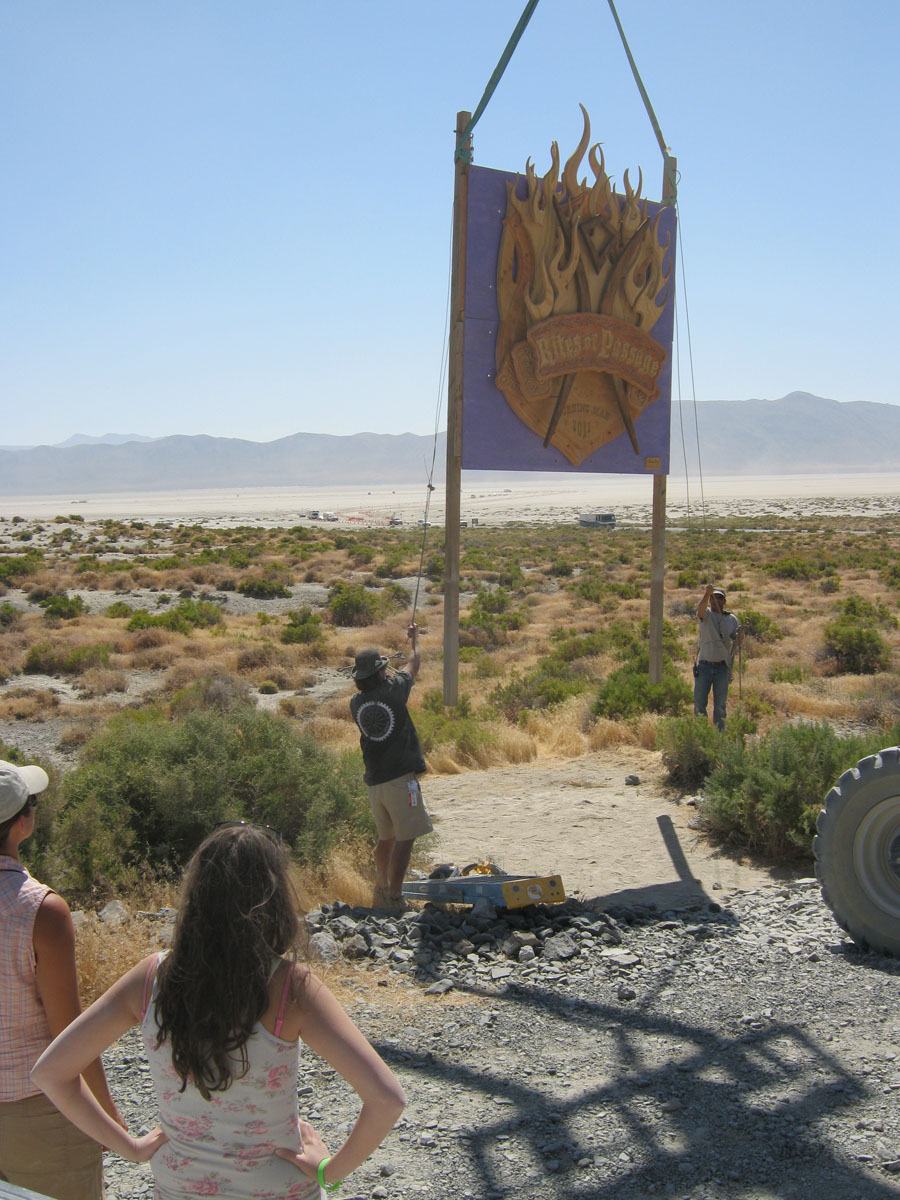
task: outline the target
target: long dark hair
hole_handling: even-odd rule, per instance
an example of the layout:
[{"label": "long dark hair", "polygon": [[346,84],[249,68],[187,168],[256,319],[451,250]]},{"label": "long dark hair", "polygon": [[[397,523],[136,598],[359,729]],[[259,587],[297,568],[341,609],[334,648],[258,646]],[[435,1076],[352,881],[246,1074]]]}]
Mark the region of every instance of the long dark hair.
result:
[{"label": "long dark hair", "polygon": [[295,949],[299,932],[298,900],[288,875],[288,854],[267,831],[251,825],[237,824],[220,828],[205,838],[186,868],[172,948],[160,965],[156,1009],[159,1042],[167,1041],[183,1092],[189,1078],[207,1101],[212,1092],[227,1090],[233,1078],[247,1072],[246,1041],[268,1006],[272,962]]}]

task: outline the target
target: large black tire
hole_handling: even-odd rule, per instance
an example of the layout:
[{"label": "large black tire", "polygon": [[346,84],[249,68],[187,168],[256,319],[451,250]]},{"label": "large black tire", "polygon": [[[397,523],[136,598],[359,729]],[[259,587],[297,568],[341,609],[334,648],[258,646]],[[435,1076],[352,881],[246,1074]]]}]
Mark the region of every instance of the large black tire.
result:
[{"label": "large black tire", "polygon": [[824,898],[838,922],[860,945],[900,956],[900,748],[892,747],[859,761],[856,766],[844,773],[825,798],[825,806],[818,818],[814,848],[816,871]]}]

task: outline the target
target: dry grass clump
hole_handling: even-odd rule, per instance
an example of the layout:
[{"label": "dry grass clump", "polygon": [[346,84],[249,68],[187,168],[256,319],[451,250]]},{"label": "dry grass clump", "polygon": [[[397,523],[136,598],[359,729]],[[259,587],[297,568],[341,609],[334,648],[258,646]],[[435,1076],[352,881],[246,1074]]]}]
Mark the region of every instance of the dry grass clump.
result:
[{"label": "dry grass clump", "polygon": [[523,710],[520,719],[520,727],[533,739],[539,757],[578,757],[588,750],[588,740],[584,732],[586,699],[581,695],[550,709],[534,710]]},{"label": "dry grass clump", "polygon": [[103,924],[96,913],[85,913],[79,918],[76,933],[76,956],[82,1005],[91,1003],[125,972],[147,955],[166,948],[164,931],[170,927],[162,922],[134,916],[135,906],[132,897],[120,897],[120,902],[133,913],[118,926]]},{"label": "dry grass clump", "polygon": [[83,673],[79,680],[79,693],[84,696],[90,698],[106,695],[114,692],[121,693],[127,691],[128,683],[127,677],[123,671],[114,669],[94,668]]},{"label": "dry grass clump", "polygon": [[[182,657],[181,650],[179,646],[173,642],[165,642],[160,644],[148,646],[133,651],[130,656],[130,667],[140,670],[163,671],[177,663]],[[157,631],[146,630],[148,633]]]},{"label": "dry grass clump", "polygon": [[534,738],[522,728],[507,726],[500,726],[497,731],[497,751],[502,761],[512,764],[521,764],[533,761],[537,756],[538,751]]},{"label": "dry grass clump", "polygon": [[177,660],[173,657],[172,664],[161,678],[158,691],[163,694],[170,695],[189,687],[200,679],[210,674],[209,664],[195,660]]},{"label": "dry grass clump", "polygon": [[359,745],[359,734],[355,726],[350,719],[348,710],[347,714],[340,719],[324,715],[320,712],[305,723],[305,729],[320,745],[326,745],[335,750],[351,749]]},{"label": "dry grass clump", "polygon": [[0,696],[0,718],[27,721],[42,722],[55,713],[60,704],[59,696],[48,689],[21,687],[15,687]]},{"label": "dry grass clump", "polygon": [[303,911],[310,911],[324,902],[339,900],[352,906],[366,906],[371,904],[374,878],[374,869],[371,846],[363,842],[351,842],[337,847],[322,866],[317,868],[306,866],[292,865],[291,875]]},{"label": "dry grass clump", "polygon": [[96,731],[95,725],[89,721],[81,720],[65,727],[61,732],[58,743],[58,748],[64,752],[74,750],[87,743]]}]

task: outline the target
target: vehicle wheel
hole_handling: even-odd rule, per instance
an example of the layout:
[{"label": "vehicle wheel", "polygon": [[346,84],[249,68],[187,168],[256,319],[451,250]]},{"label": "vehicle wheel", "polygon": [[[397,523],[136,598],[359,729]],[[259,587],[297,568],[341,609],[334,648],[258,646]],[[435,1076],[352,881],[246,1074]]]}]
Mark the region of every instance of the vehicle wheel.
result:
[{"label": "vehicle wheel", "polygon": [[900,956],[900,748],[892,747],[859,761],[856,766],[844,773],[825,798],[825,806],[818,818],[814,848],[816,871],[824,898],[838,922],[859,944]]}]

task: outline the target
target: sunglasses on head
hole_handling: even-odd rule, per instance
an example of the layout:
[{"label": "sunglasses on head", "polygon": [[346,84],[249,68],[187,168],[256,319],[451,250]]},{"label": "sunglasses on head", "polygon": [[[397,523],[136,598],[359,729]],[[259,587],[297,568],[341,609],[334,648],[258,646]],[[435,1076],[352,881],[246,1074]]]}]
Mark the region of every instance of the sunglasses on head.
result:
[{"label": "sunglasses on head", "polygon": [[236,828],[245,828],[257,830],[265,835],[276,845],[280,847],[283,845],[283,839],[280,833],[271,827],[266,825],[261,825],[243,820],[230,820],[217,823],[213,828],[211,832],[216,832],[223,829]]}]

